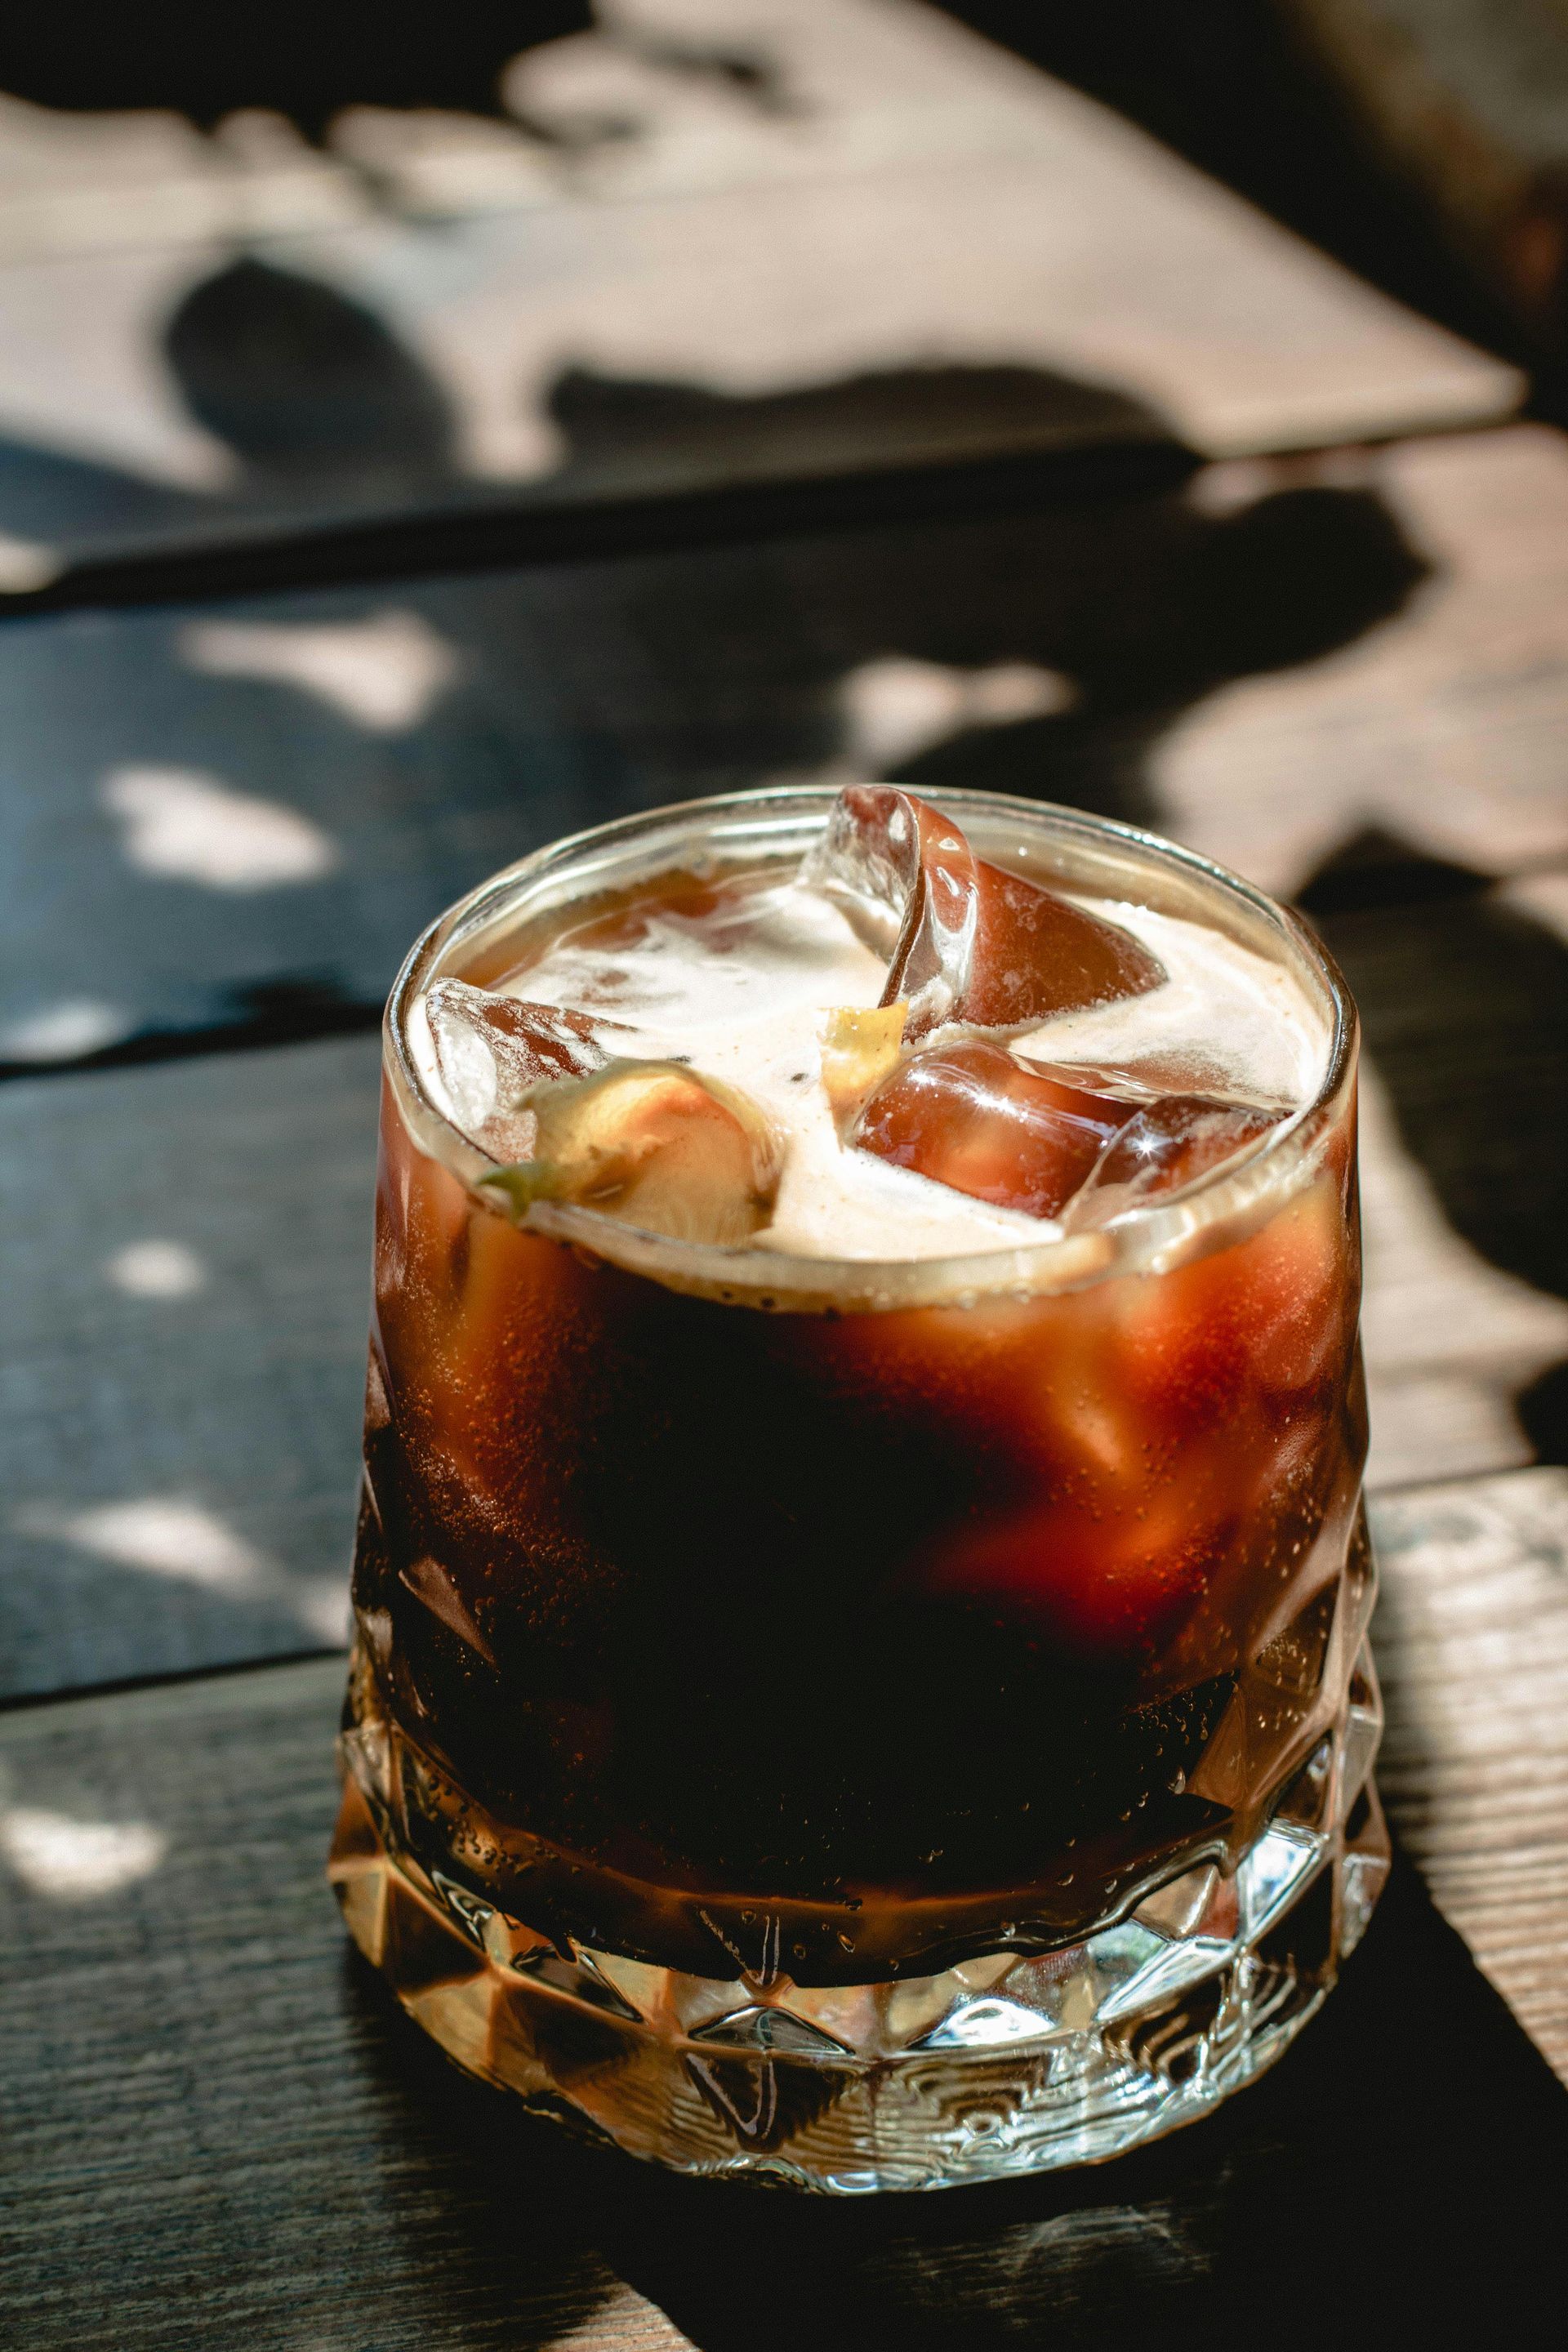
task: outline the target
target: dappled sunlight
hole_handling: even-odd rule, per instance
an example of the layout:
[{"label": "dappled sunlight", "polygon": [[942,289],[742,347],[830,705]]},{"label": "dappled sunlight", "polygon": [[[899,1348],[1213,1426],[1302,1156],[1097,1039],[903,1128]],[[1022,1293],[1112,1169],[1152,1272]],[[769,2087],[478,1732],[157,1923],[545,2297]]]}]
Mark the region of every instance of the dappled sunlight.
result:
[{"label": "dappled sunlight", "polygon": [[287,1610],[304,1632],[321,1643],[338,1646],[347,1641],[348,1608],[347,1575],[298,1578],[265,1551],[243,1538],[216,1513],[190,1496],[145,1496],[78,1508],[37,1503],[20,1509],[12,1523],[18,1534],[63,1541],[114,1565],[247,1602],[268,1602]]},{"label": "dappled sunlight", "polygon": [[164,1832],[149,1823],[85,1820],[44,1808],[14,1805],[0,1810],[0,1858],[29,1891],[69,1901],[89,1900],[115,1893],[152,1874],[165,1859],[169,1841]]},{"label": "dappled sunlight", "polygon": [[341,1574],[295,1581],[289,1588],[287,1597],[301,1627],[315,1635],[322,1643],[338,1647],[347,1646],[351,1632],[351,1603],[347,1571]]},{"label": "dappled sunlight", "polygon": [[123,1041],[136,1026],[132,1015],[122,1007],[98,998],[68,998],[41,1008],[0,1029],[0,1059],[44,1063],[82,1057]]},{"label": "dappled sunlight", "polygon": [[1374,1400],[1370,1476],[1373,1486],[1396,1485],[1430,1472],[1435,1439],[1447,1448],[1455,1468],[1529,1461],[1531,1451],[1513,1402],[1532,1380],[1568,1352],[1568,1303],[1489,1262],[1449,1224],[1431,1179],[1402,1142],[1384,1085],[1373,1066],[1363,1060],[1361,1081],[1361,1177],[1367,1274],[1361,1324]]},{"label": "dappled sunlight", "polygon": [[151,1239],[126,1245],[105,1262],[105,1274],[112,1286],[131,1297],[153,1299],[173,1299],[190,1296],[205,1286],[207,1272],[199,1256],[184,1244],[171,1240]]},{"label": "dappled sunlight", "polygon": [[58,576],[65,563],[61,551],[51,546],[0,530],[0,594],[25,594],[45,588]]},{"label": "dappled sunlight", "polygon": [[199,773],[181,769],[137,765],[117,769],[102,782],[102,803],[125,824],[124,851],[130,863],[147,873],[204,884],[216,889],[242,892],[320,879],[339,866],[339,850],[329,835],[299,811],[260,797],[237,792]]},{"label": "dappled sunlight", "polygon": [[888,657],[863,663],[846,675],[840,691],[847,764],[881,776],[961,730],[1058,714],[1071,708],[1077,697],[1073,682],[1058,670],[1027,662],[999,663],[972,669],[912,658]]},{"label": "dappled sunlight", "polygon": [[213,1591],[243,1592],[270,1584],[277,1572],[273,1563],[225,1525],[224,1521],[193,1498],[150,1496],[76,1510],[35,1507],[19,1515],[18,1527],[23,1533],[57,1537],[120,1565],[201,1585]]},{"label": "dappled sunlight", "polygon": [[257,678],[290,685],[315,696],[371,733],[396,734],[416,727],[459,673],[462,662],[456,649],[416,614],[389,609],[357,622],[334,624],[205,621],[191,623],[181,634],[178,649],[188,667],[211,675]]}]

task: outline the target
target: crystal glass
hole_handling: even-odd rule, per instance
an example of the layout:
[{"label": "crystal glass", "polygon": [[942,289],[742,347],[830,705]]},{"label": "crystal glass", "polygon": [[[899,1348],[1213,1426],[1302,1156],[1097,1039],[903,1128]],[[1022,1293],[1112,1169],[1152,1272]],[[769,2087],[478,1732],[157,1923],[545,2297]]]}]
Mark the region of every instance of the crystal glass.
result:
[{"label": "crystal glass", "polygon": [[[1041,880],[1202,921],[1289,971],[1331,1039],[1318,1095],[1251,1157],[1107,1226],[957,1261],[835,1260],[674,1242],[558,1202],[514,1223],[476,1189],[491,1163],[446,1121],[422,1085],[409,1028],[436,979],[498,980],[576,901],[669,870],[791,869],[826,823],[831,793],[788,787],[625,819],[526,858],[444,916],[414,948],[388,1007],[363,1494],[332,1876],[353,1937],[455,2061],[550,2116],[659,2164],[844,2192],[942,2186],[1103,2158],[1201,2115],[1276,2058],[1321,2001],[1365,1925],[1388,1864],[1371,1772],[1381,1714],[1365,1635],[1374,1581],[1359,1497],[1366,1433],[1359,1357],[1353,1007],[1327,955],[1295,918],[1199,857],[1129,829],[997,795],[942,796],[978,852]],[[1016,1606],[1005,1564],[1020,1543],[1045,1586],[1040,1608]],[[977,1607],[943,1563],[1001,1560]]]}]

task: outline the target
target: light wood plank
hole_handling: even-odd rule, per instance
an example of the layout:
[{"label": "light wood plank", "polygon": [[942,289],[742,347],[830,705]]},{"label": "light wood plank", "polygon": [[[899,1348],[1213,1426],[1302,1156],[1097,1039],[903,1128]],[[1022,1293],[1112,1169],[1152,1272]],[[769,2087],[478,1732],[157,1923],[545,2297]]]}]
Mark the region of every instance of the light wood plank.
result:
[{"label": "light wood plank", "polygon": [[[0,585],[28,586],[79,557],[499,498],[568,503],[1171,436],[1210,456],[1473,424],[1510,413],[1521,395],[1518,374],[1379,295],[1104,109],[905,0],[752,0],[667,9],[639,8],[640,47],[605,33],[525,59],[521,100],[568,126],[605,116],[606,91],[651,135],[563,152],[490,130],[347,117],[344,136],[415,205],[459,211],[439,232],[395,212],[284,234],[316,202],[353,210],[346,184],[285,145],[277,173],[212,173],[213,204],[253,208],[239,268],[230,222],[180,237],[203,210],[194,182],[145,177],[156,234],[110,190],[95,212],[110,249],[16,257],[0,275]],[[674,33],[767,60],[776,104],[667,62]],[[70,136],[29,121],[21,147],[49,184]],[[44,199],[37,236],[81,208],[76,184]],[[145,176],[146,122],[115,134]]]},{"label": "light wood plank", "polygon": [[1381,1498],[1373,1517],[1384,1589],[1375,1633],[1387,1680],[1388,1727],[1379,1781],[1403,1840],[1420,1865],[1438,1902],[1561,2076],[1568,2082],[1568,1990],[1562,1963],[1568,1946],[1568,1471],[1543,1468]]},{"label": "light wood plank", "polygon": [[[1265,467],[1215,470],[1194,490],[1217,514],[1270,494],[1336,489],[1379,502],[1427,569],[1405,610],[1351,643],[1292,669],[1225,682],[1179,717],[1152,751],[1150,776],[1169,827],[1280,895],[1292,895],[1354,830],[1374,824],[1426,852],[1494,873],[1568,856],[1568,805],[1558,752],[1568,715],[1568,440],[1551,426],[1523,425],[1502,431]],[[1274,593],[1288,592],[1282,566]]]},{"label": "light wood plank", "polygon": [[[1536,1444],[1521,1419],[1516,1402],[1568,1356],[1568,1301],[1542,1266],[1532,1282],[1464,1238],[1446,1216],[1440,1189],[1404,1141],[1375,1059],[1364,1067],[1362,1100],[1361,1176],[1366,1255],[1363,1324],[1372,1417],[1368,1480],[1373,1488],[1410,1484],[1446,1472],[1461,1476],[1532,1461]],[[1517,1139],[1517,1182],[1541,1137],[1527,1135]],[[1432,1029],[1438,1030],[1452,1002],[1437,995],[1426,1005]],[[1551,1172],[1561,1188],[1566,1154],[1557,1138]],[[1389,1003],[1363,991],[1368,1014],[1378,1020]],[[1473,1083],[1484,1088],[1489,1073],[1478,1057]],[[1552,1234],[1544,1217],[1539,1241],[1550,1248]],[[1466,1118],[1465,1106],[1456,1091],[1454,1117]]]},{"label": "light wood plank", "polygon": [[[0,968],[0,1045],[68,996],[117,1009],[121,1034],[233,1017],[237,991],[291,976],[374,1002],[416,929],[461,888],[545,837],[624,809],[773,777],[892,773],[1058,797],[1172,832],[1281,894],[1296,891],[1370,824],[1420,852],[1502,875],[1568,856],[1568,811],[1557,753],[1568,708],[1568,454],[1561,436],[1534,426],[1289,470],[1215,468],[1181,494],[371,590],[284,597],[190,613],[66,617],[0,633],[0,677],[10,721],[0,754],[0,837],[24,882]],[[185,795],[197,842],[184,856],[149,815],[167,772],[291,813],[304,826],[247,853],[255,811]],[[216,835],[233,845],[205,875],[198,849]]]}]

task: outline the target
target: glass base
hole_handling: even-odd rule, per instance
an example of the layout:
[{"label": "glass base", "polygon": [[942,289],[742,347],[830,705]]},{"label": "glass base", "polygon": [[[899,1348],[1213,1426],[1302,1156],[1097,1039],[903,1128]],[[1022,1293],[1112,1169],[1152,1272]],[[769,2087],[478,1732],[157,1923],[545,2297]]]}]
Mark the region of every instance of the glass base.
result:
[{"label": "glass base", "polygon": [[1382,1717],[1369,1657],[1362,1652],[1343,1723],[1321,1741],[1232,1874],[1202,1862],[1146,1897],[1131,1916],[1069,1948],[1036,1956],[997,1951],[929,1978],[829,1988],[692,1976],[544,1937],[449,1877],[395,1850],[389,1815],[353,1745],[345,1741],[345,1790],[328,1870],[351,1934],[409,2013],[465,2071],[520,2095],[531,2109],[644,2159],[695,2174],[759,2176],[808,2189],[842,2193],[940,2188],[1106,2159],[1199,2116],[1273,2063],[1321,2003],[1364,1928],[1388,1871],[1389,1843],[1370,1773]]}]

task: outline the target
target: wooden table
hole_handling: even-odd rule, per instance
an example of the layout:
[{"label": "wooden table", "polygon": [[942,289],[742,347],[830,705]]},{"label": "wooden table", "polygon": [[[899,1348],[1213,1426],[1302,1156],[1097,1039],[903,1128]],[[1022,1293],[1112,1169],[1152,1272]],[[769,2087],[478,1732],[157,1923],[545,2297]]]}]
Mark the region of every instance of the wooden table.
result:
[{"label": "wooden table", "polygon": [[[628,89],[654,129],[563,181],[531,137],[449,117],[395,148],[402,208],[378,216],[343,157],[250,148],[247,200],[312,246],[256,261],[358,304],[370,390],[401,386],[396,466],[226,470],[211,425],[175,407],[145,328],[210,276],[236,190],[193,133],[0,116],[0,314],[38,331],[2,338],[0,835],[12,880],[0,958],[0,1222],[10,1244],[0,1350],[0,2156],[4,2338],[20,2347],[731,2347],[1211,2341],[1244,2330],[1356,2342],[1525,2311],[1549,2278],[1568,2120],[1568,445],[1513,415],[1513,374],[1370,291],[1105,113],[911,5],[691,0],[679,24],[761,57],[797,110],[747,108],[647,43],[677,19],[648,1],[605,31],[531,53],[535,110]],[[446,2070],[347,1953],[323,1880],[363,1353],[379,1001],[415,929],[475,878],[545,838],[608,814],[736,784],[871,773],[1023,790],[1161,826],[1309,907],[1350,974],[1367,1022],[1367,1339],[1389,1730],[1382,1779],[1404,1851],[1375,1927],[1321,2021],[1265,2084],[1190,2134],[1081,2178],[845,2210],[655,2178],[575,2150]],[[68,202],[39,160],[94,136],[114,202]],[[308,440],[320,377],[272,394]],[[250,280],[235,314],[254,323],[278,288]]]}]

